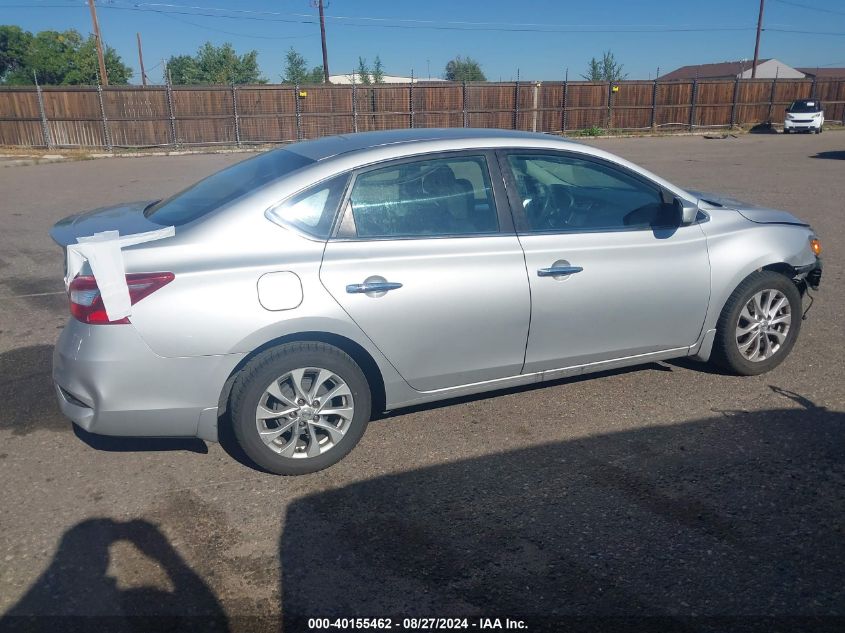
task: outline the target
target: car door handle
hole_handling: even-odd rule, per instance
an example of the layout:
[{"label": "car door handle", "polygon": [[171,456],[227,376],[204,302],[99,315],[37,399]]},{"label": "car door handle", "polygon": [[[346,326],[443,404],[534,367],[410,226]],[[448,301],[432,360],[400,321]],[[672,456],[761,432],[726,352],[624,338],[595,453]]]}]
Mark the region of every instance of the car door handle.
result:
[{"label": "car door handle", "polygon": [[583,271],[583,267],[577,266],[554,266],[552,267],[539,269],[537,272],[538,276],[542,277],[557,276],[568,275],[581,272]]},{"label": "car door handle", "polygon": [[346,286],[346,292],[351,294],[360,293],[364,293],[385,292],[401,288],[404,284],[396,282],[366,282],[368,283],[356,284],[351,284]]}]

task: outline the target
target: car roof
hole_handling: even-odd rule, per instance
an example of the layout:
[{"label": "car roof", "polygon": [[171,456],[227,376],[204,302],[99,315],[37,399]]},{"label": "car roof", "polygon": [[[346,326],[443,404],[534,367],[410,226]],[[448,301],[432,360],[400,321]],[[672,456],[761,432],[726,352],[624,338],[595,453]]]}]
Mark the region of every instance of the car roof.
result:
[{"label": "car roof", "polygon": [[348,134],[325,137],[315,140],[296,143],[286,146],[285,150],[294,152],[307,158],[318,161],[342,154],[358,152],[389,145],[409,145],[434,141],[483,140],[485,145],[495,145],[496,141],[512,142],[516,139],[523,139],[527,141],[547,140],[560,138],[544,134],[509,130],[476,128],[413,128]]}]

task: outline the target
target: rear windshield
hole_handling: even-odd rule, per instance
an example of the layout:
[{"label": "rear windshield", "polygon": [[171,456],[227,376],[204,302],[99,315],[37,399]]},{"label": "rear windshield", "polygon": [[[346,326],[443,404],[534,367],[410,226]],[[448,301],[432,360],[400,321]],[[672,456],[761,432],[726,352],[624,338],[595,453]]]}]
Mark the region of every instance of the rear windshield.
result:
[{"label": "rear windshield", "polygon": [[158,202],[145,210],[145,216],[156,223],[167,226],[177,226],[185,224],[203,216],[245,195],[278,178],[315,162],[298,154],[284,150],[274,150],[243,161],[216,173],[202,180],[172,197]]},{"label": "rear windshield", "polygon": [[788,111],[794,113],[802,113],[819,112],[821,104],[817,101],[795,101],[789,107]]}]

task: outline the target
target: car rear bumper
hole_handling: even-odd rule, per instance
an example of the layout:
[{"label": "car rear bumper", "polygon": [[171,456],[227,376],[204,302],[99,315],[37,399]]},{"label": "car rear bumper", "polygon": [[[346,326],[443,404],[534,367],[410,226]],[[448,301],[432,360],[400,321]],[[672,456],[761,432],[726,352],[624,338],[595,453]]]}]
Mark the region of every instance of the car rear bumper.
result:
[{"label": "car rear bumper", "polygon": [[200,417],[209,418],[209,409],[216,410],[224,384],[244,354],[168,358],[159,356],[149,348],[132,325],[86,325],[71,318],[53,350],[53,376],[59,405],[64,415],[87,431],[98,434],[124,436],[165,437],[197,436]]}]

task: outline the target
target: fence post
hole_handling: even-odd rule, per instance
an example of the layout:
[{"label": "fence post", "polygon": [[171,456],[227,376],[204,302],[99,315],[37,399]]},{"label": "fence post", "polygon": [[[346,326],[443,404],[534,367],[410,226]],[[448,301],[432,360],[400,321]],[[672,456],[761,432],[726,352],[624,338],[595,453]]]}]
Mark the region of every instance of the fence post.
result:
[{"label": "fence post", "polygon": [[532,132],[536,132],[537,130],[538,115],[539,99],[539,93],[541,86],[541,82],[535,82],[533,89],[533,97],[532,104],[533,108],[532,113]]},{"label": "fence post", "polygon": [[36,89],[42,128],[42,133],[45,145],[47,149],[52,149],[53,145],[51,139],[47,117],[43,99],[43,93],[37,78],[37,74],[33,71]]},{"label": "fence post", "polygon": [[772,119],[772,115],[774,99],[777,77],[777,75],[772,81],[770,92],[769,106],[768,110],[767,121],[771,126]]},{"label": "fence post", "polygon": [[415,125],[414,96],[414,74],[412,69],[411,74],[411,82],[409,88],[409,109],[410,113],[409,122],[409,127],[414,129]]},{"label": "fence post", "polygon": [[468,127],[468,122],[467,99],[467,85],[466,80],[463,80],[462,85],[462,123],[464,128]]},{"label": "fence post", "polygon": [[356,85],[354,81],[354,75],[351,89],[352,93],[352,110],[353,126],[353,130],[356,134],[358,131],[358,119],[357,106]]},{"label": "fence post", "polygon": [[692,131],[695,126],[695,112],[697,96],[697,79],[693,79],[692,90],[691,104],[690,108],[689,123],[689,130]]},{"label": "fence post", "polygon": [[[175,116],[174,104],[172,94],[172,89],[169,79],[166,83],[166,94],[169,113],[169,118],[171,137],[171,144],[178,148],[179,146],[178,140],[176,135]],[[167,78],[167,68],[165,71]]]},{"label": "fence post", "polygon": [[302,140],[301,113],[300,94],[300,87],[297,81],[295,85],[294,93],[295,103],[296,136],[298,141]]},{"label": "fence post", "polygon": [[739,93],[739,89],[740,81],[738,77],[736,78],[733,94],[733,99],[731,113],[730,125],[731,129],[735,127],[736,123],[736,115],[737,105]]},{"label": "fence post", "polygon": [[817,79],[814,75],[812,82],[811,93],[811,97],[812,99],[816,99],[816,92],[817,88],[816,83]]},{"label": "fence post", "polygon": [[606,130],[610,130],[612,125],[612,119],[613,97],[613,82],[608,82],[607,103],[606,123],[605,128]]},{"label": "fence post", "polygon": [[567,74],[563,85],[562,104],[561,123],[562,131],[561,129],[562,134],[565,134],[567,129],[568,117],[567,107],[568,105],[567,101],[568,97],[568,69]]},{"label": "fence post", "polygon": [[520,77],[519,68],[517,71],[517,76],[514,89],[514,101],[513,120],[512,125],[513,129],[517,129],[518,125],[519,109],[519,97]]},{"label": "fence post", "polygon": [[111,141],[106,114],[104,106],[103,93],[103,89],[98,76],[98,86],[97,84],[98,99],[101,115],[104,137],[104,142],[105,142],[107,151],[111,152],[113,148]]},{"label": "fence post", "polygon": [[653,133],[656,129],[656,104],[658,89],[658,84],[656,78],[653,85],[652,100],[652,105],[650,125]]},{"label": "fence post", "polygon": [[241,142],[239,124],[239,119],[237,99],[237,89],[233,79],[232,86],[232,97],[233,109],[234,127],[236,143],[238,148],[242,147],[241,146]]}]

